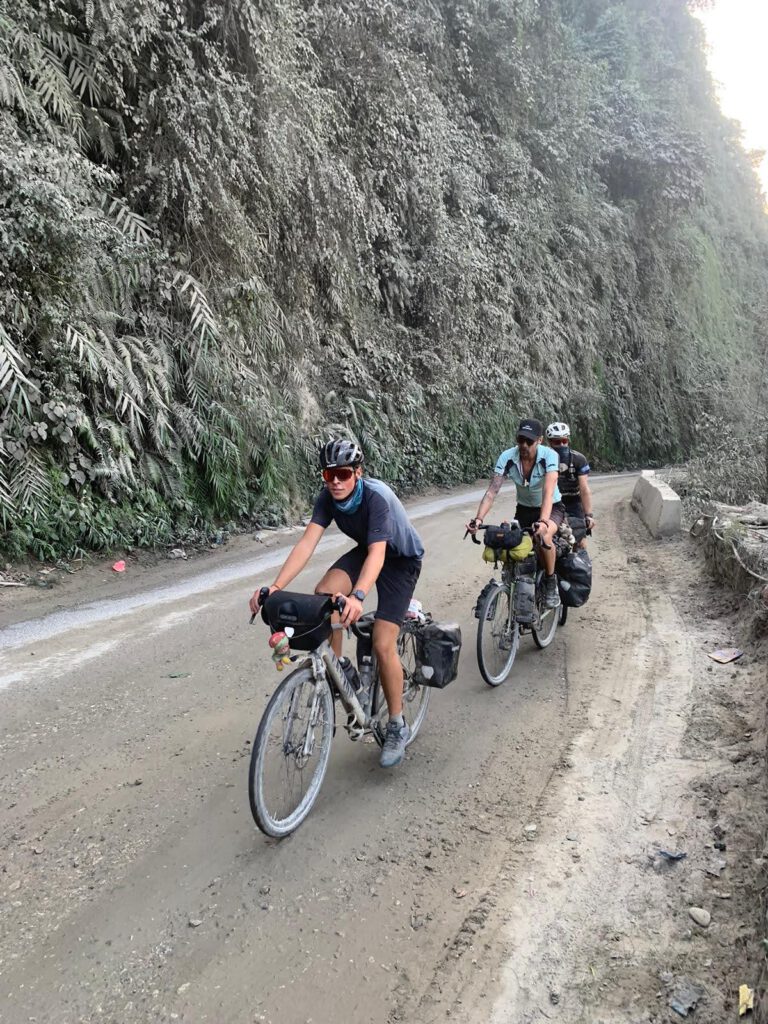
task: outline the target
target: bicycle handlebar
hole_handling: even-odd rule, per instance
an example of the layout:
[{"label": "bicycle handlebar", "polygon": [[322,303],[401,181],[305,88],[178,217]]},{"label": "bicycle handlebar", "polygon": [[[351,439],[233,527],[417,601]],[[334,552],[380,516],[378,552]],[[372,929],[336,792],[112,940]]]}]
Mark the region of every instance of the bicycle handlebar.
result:
[{"label": "bicycle handlebar", "polygon": [[[259,611],[261,611],[264,604],[270,595],[270,587],[261,587],[258,593]],[[332,610],[342,614],[346,604],[346,599],[342,597],[332,600]],[[256,618],[256,612],[250,616],[249,624],[253,624]]]},{"label": "bicycle handlebar", "polygon": [[[538,544],[546,550],[551,550],[553,546],[542,539],[533,527],[521,528],[523,533],[529,534],[532,538],[534,545]],[[463,539],[470,535],[474,544],[481,545],[481,541],[477,539],[476,534],[467,529]],[[483,525],[475,529],[479,530],[486,530],[490,526]],[[519,526],[517,521],[512,522]]]}]

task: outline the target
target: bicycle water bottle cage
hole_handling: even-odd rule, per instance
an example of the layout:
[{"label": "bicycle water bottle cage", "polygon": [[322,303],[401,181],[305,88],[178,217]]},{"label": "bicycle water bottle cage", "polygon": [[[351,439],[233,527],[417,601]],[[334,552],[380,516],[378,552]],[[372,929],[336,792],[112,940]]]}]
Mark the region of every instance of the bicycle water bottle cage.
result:
[{"label": "bicycle water bottle cage", "polygon": [[330,637],[332,632],[331,617],[333,609],[331,596],[325,595],[313,595],[278,590],[269,595],[262,608],[262,620],[271,627],[272,632],[289,631],[289,640],[291,649],[304,651],[313,650]]}]

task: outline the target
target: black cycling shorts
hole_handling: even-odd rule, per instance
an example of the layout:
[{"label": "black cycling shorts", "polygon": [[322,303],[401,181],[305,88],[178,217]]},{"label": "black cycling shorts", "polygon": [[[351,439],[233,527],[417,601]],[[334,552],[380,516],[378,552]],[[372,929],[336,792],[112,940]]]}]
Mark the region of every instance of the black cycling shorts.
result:
[{"label": "black cycling shorts", "polygon": [[[530,527],[541,519],[541,508],[518,505],[516,509],[515,516],[521,527],[526,528]],[[561,502],[553,504],[551,513],[549,519],[559,527],[564,522],[566,513],[564,505]]]},{"label": "black cycling shorts", "polygon": [[[376,581],[378,604],[375,617],[398,625],[402,624],[420,574],[422,563],[420,558],[401,556],[399,557],[387,557]],[[368,548],[359,546],[346,552],[332,565],[330,569],[340,569],[348,575],[354,588],[368,554]]]},{"label": "black cycling shorts", "polygon": [[569,519],[574,518],[584,520],[585,516],[582,503],[579,499],[574,501],[568,501],[565,505],[566,513]]}]

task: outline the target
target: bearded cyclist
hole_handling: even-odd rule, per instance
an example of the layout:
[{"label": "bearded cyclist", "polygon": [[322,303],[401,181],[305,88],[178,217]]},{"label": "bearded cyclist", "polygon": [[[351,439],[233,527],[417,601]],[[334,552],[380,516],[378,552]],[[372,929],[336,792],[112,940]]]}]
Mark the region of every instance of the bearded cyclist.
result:
[{"label": "bearded cyclist", "polygon": [[[378,603],[373,630],[373,644],[389,712],[389,720],[380,759],[381,767],[392,767],[402,762],[410,730],[402,715],[403,671],[397,649],[397,638],[420,573],[424,548],[401,503],[392,490],[382,481],[363,477],[363,452],[354,440],[340,439],[327,442],[318,453],[325,487],[316,500],[310,523],[281,568],[268,592],[285,588],[306,566],[325,530],[332,522],[357,544],[335,561],[316,586],[315,593],[345,598],[341,624],[348,627],[362,615],[363,602],[375,582],[377,590]],[[341,657],[342,633],[335,630],[331,642],[335,655]],[[256,614],[260,608],[257,590],[250,600],[251,613]]]},{"label": "bearded cyclist", "polygon": [[533,419],[522,419],[517,431],[517,445],[501,453],[498,459],[488,488],[480,503],[476,516],[466,527],[472,533],[476,532],[491,508],[505,478],[513,479],[517,489],[517,505],[515,517],[522,527],[534,527],[537,534],[549,547],[540,547],[539,556],[545,570],[545,607],[557,608],[560,602],[555,571],[556,552],[552,541],[565,516],[558,484],[559,463],[554,451],[541,443],[543,439],[543,427],[540,421]]},{"label": "bearded cyclist", "polygon": [[[546,428],[546,436],[548,443],[557,453],[559,460],[559,470],[558,485],[567,514],[571,518],[583,520],[587,529],[591,531],[595,524],[592,512],[592,496],[588,480],[590,467],[586,456],[570,447],[570,428],[566,422],[553,422]],[[586,538],[582,538],[577,546],[583,548],[587,546]]]}]

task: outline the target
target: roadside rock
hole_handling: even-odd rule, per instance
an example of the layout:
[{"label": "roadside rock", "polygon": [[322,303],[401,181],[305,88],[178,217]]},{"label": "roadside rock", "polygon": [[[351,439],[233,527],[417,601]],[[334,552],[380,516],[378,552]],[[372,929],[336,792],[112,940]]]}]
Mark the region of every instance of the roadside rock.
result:
[{"label": "roadside rock", "polygon": [[707,928],[711,921],[711,913],[704,909],[697,907],[689,907],[689,916],[702,928]]}]

